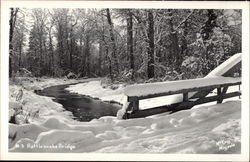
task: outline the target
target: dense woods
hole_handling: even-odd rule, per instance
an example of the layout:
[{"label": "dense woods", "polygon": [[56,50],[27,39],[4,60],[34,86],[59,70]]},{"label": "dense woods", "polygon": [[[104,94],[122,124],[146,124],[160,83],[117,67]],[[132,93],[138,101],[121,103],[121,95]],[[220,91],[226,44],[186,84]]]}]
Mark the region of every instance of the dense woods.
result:
[{"label": "dense woods", "polygon": [[77,77],[108,77],[112,82],[117,81],[123,81],[128,82],[132,81],[159,80],[174,80],[201,77],[205,75],[233,54],[241,52],[241,27],[242,23],[241,18],[241,10],[215,10],[211,9],[205,10],[148,9],[68,9],[64,8],[50,9],[37,9],[11,8],[10,11],[9,59],[10,63],[9,73],[10,77],[20,75],[24,69],[31,72],[32,76],[40,77],[44,76],[55,77],[63,77],[73,72]]}]

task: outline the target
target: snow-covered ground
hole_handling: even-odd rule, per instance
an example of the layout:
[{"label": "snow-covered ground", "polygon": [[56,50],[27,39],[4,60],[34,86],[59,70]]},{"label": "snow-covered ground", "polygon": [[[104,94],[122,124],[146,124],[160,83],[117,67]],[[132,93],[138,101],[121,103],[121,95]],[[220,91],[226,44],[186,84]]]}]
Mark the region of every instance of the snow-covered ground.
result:
[{"label": "snow-covered ground", "polygon": [[[73,121],[70,112],[64,111],[61,105],[54,102],[50,98],[37,95],[31,91],[24,89],[24,94],[21,102],[24,110],[39,110],[39,115],[34,117],[29,124],[20,124],[22,125],[9,124],[9,151],[14,152],[85,152],[142,153],[240,153],[241,127],[241,102],[238,97],[232,101],[228,101],[222,104],[206,106],[197,106],[192,109],[179,112],[169,115],[165,113],[139,119],[119,120],[115,117],[106,116],[87,122],[81,122]],[[106,88],[102,88],[100,81],[88,81],[90,82],[71,85],[86,95],[100,98],[103,100],[115,100],[121,103],[124,99],[124,87],[122,86],[115,90]],[[51,86],[63,81],[57,78],[57,81],[50,80],[37,81],[33,84],[43,87],[47,87],[46,82]],[[11,95],[10,100],[14,102],[15,97],[15,93],[20,87],[11,84],[10,89]],[[155,104],[163,99],[156,98],[148,100],[140,105]],[[67,83],[72,81],[64,81]],[[33,85],[29,84],[30,88]]]},{"label": "snow-covered ground", "polygon": [[52,117],[48,119],[43,123],[39,124],[9,125],[9,137],[15,137],[14,141],[9,140],[10,151],[21,152],[108,152],[121,153],[125,152],[130,153],[240,153],[241,126],[240,122],[241,116],[241,101],[228,101],[228,102],[212,106],[206,106],[184,111],[169,115],[161,114],[145,118],[126,120],[119,120],[114,117],[103,117],[99,119],[95,119],[90,122],[84,122],[72,123],[60,120]]}]

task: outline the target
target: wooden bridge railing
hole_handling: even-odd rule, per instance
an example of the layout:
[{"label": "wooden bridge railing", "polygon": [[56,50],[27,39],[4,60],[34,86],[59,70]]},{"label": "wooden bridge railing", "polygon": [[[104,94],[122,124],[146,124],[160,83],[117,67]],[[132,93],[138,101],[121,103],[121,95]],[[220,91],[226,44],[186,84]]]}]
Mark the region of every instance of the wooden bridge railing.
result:
[{"label": "wooden bridge railing", "polygon": [[[210,102],[217,101],[217,103],[222,103],[224,99],[242,95],[240,91],[231,92],[227,93],[228,87],[232,86],[241,85],[241,78],[223,77],[214,77],[212,78],[207,78],[184,80],[178,81],[174,81],[162,83],[155,83],[140,85],[131,86],[126,88],[125,93],[127,97],[127,101],[128,103],[124,105],[123,109],[124,113],[122,117],[123,119],[144,117],[164,112],[171,111],[171,113],[176,112],[182,110],[189,109],[196,105]],[[167,105],[148,109],[140,110],[140,100],[171,95],[176,95],[174,94],[178,94],[182,95],[182,100],[178,101],[174,103]],[[211,96],[207,96],[212,90],[217,89],[217,95]]]}]

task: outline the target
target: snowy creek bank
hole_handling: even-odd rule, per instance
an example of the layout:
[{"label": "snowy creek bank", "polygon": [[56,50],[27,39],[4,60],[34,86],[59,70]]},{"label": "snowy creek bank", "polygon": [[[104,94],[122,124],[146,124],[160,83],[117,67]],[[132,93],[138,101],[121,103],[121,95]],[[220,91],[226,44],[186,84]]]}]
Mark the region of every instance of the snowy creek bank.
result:
[{"label": "snowy creek bank", "polygon": [[[53,97],[53,101],[62,104],[65,109],[65,110],[69,111],[73,113],[75,119],[79,121],[89,121],[95,118],[99,118],[103,116],[116,116],[117,112],[117,111],[122,107],[117,104],[113,104],[96,99],[86,96],[77,94],[75,93],[71,93],[64,89],[71,85],[76,85],[81,83],[75,83],[73,84],[59,85],[46,88],[40,91],[37,91],[36,93],[43,96]],[[83,86],[83,91],[87,91],[86,90]]]},{"label": "snowy creek bank", "polygon": [[[16,77],[10,81],[9,88],[9,121],[12,120],[13,122],[13,116],[15,116],[14,123],[18,124],[31,123],[37,122],[40,123],[51,117],[57,118],[64,121],[75,121],[71,118],[73,118],[72,112],[68,111],[65,111],[61,104],[55,103],[57,102],[52,101],[53,97],[40,96],[33,92],[36,91],[40,91],[48,87],[56,85],[69,84],[78,83],[80,82],[93,80],[95,79],[76,79],[54,78],[48,78],[44,77],[40,78],[30,77]],[[17,97],[21,89],[22,93],[20,100],[17,101]]]}]

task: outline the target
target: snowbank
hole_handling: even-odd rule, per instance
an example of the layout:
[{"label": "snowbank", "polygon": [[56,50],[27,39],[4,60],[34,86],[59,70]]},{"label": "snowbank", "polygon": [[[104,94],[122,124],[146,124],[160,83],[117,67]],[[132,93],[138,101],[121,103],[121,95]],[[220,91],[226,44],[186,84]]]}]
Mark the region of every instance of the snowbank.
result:
[{"label": "snowbank", "polygon": [[110,152],[115,153],[199,153],[240,153],[240,145],[241,129],[240,125],[241,111],[241,101],[231,101],[226,103],[209,106],[205,106],[179,112],[169,115],[161,114],[145,118],[126,120],[119,120],[114,117],[103,117],[99,119],[95,119],[89,122],[68,123],[55,118],[49,118],[43,124],[10,125],[10,135],[9,140],[11,152],[102,152],[106,153]]},{"label": "snowbank", "polygon": [[93,79],[75,79],[51,78],[44,78],[46,77],[41,78],[23,77],[17,77],[15,78],[16,82],[17,82],[23,86],[21,87],[23,87],[28,90],[41,90],[41,89],[56,85],[69,84],[77,83],[86,81],[95,80]]},{"label": "snowbank", "polygon": [[[20,124],[24,124],[27,118],[27,122],[32,122],[32,123],[36,122],[40,123],[51,117],[57,118],[64,121],[73,121],[72,116],[73,118],[73,114],[70,112],[65,110],[61,105],[57,103],[52,101],[52,98],[43,96],[40,96],[31,91],[32,90],[23,89],[23,96],[21,100],[17,102],[16,99],[16,92],[22,87],[14,85],[10,85],[9,88],[10,91],[9,96],[9,104],[10,102],[9,109],[9,119],[14,113],[14,112],[18,111],[22,112],[17,116],[17,123]],[[17,111],[17,105],[20,105],[18,109]]]},{"label": "snowbank", "polygon": [[[16,124],[35,123],[40,123],[51,117],[59,119],[63,121],[69,121],[73,122],[73,114],[70,112],[65,110],[62,105],[52,101],[52,97],[40,96],[32,92],[35,90],[40,90],[49,86],[65,84],[75,83],[93,80],[95,79],[85,79],[79,80],[73,79],[51,78],[40,78],[20,77],[15,77],[15,84],[12,82],[10,82],[9,89],[9,121],[14,114],[18,112],[18,115],[16,115]],[[20,101],[16,101],[17,92],[21,89],[23,90],[23,96]]]},{"label": "snowbank", "polygon": [[70,91],[72,93],[76,93],[93,97],[94,98],[98,98],[104,101],[114,101],[119,103],[123,103],[123,102],[126,98],[127,97],[123,94],[124,90],[124,88],[121,84],[116,90],[113,90],[109,88],[103,88],[101,84],[101,81],[92,81],[88,82],[74,85],[70,85],[66,90]]}]

